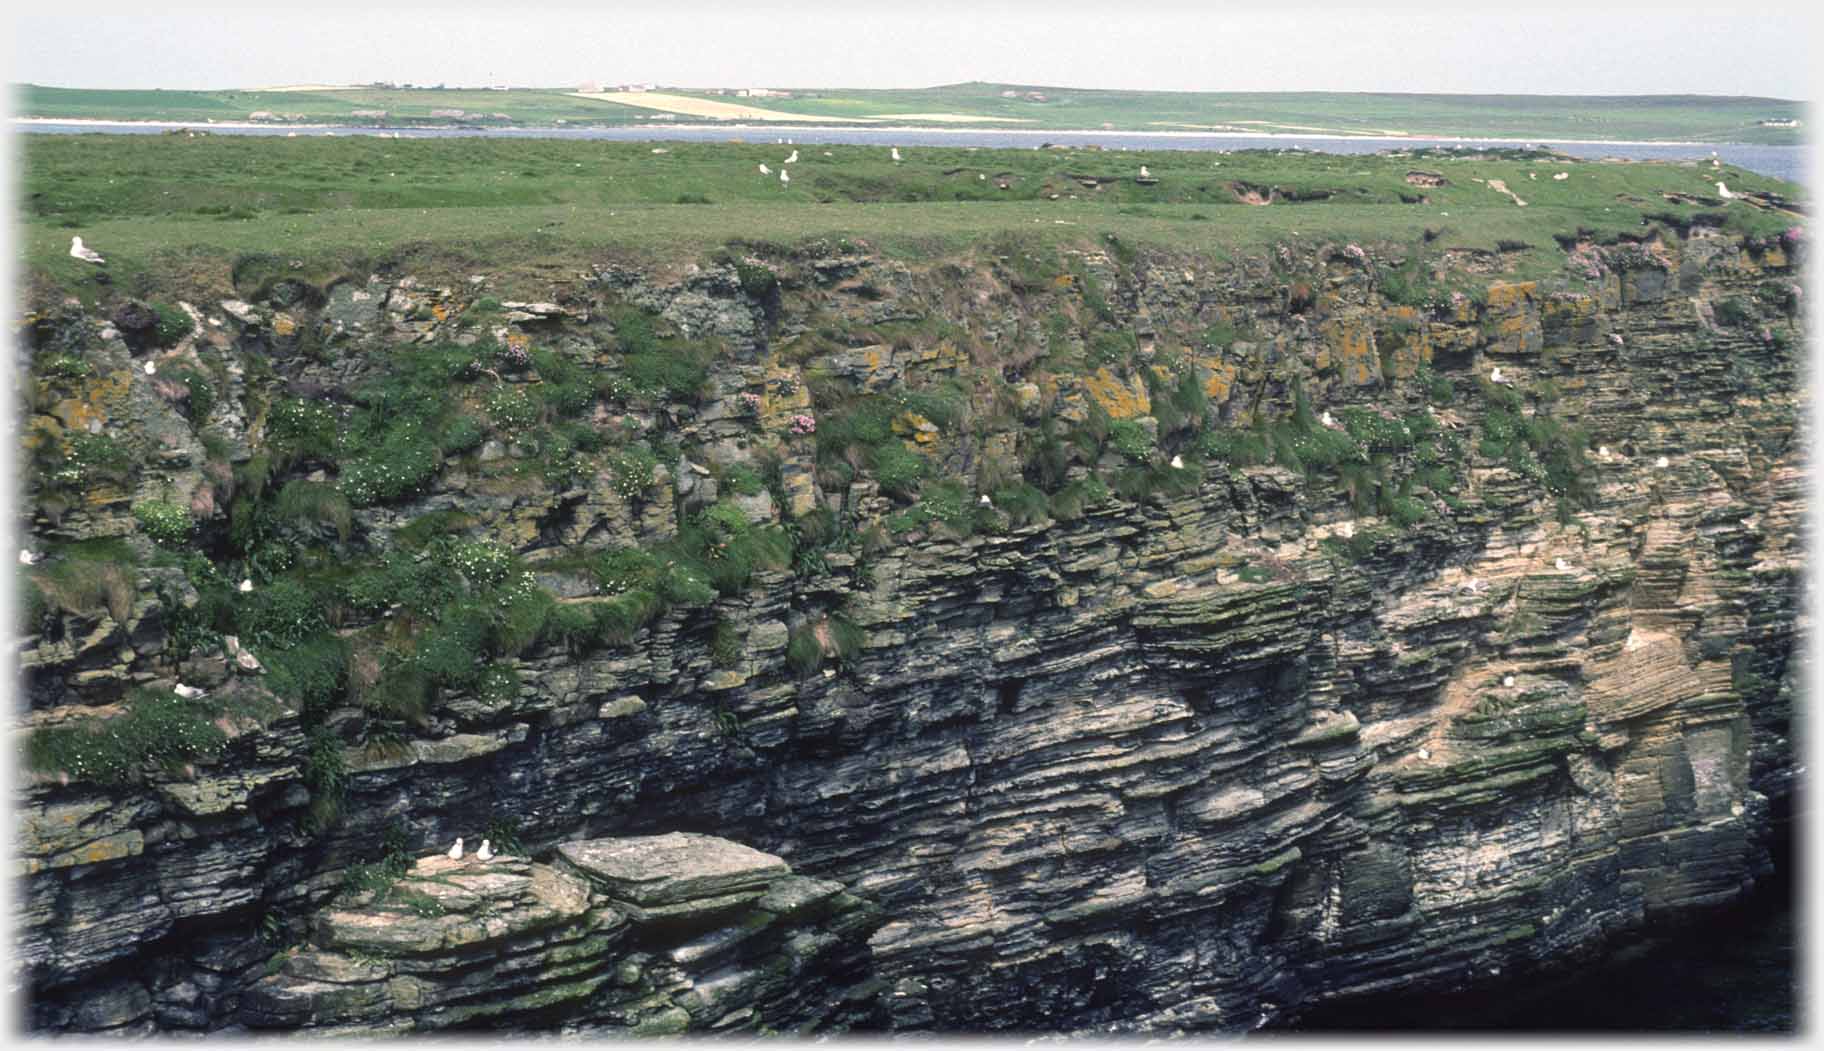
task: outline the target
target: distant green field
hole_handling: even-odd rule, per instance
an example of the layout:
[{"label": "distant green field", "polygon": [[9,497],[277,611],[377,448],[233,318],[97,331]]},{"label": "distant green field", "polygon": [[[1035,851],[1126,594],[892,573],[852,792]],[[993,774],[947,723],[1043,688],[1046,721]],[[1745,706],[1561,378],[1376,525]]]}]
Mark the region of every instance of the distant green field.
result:
[{"label": "distant green field", "polygon": [[[156,272],[163,283],[190,271],[198,287],[220,290],[237,255],[256,252],[369,267],[387,259],[458,273],[470,266],[532,275],[620,253],[681,259],[743,239],[789,244],[812,238],[865,240],[882,251],[912,255],[1013,234],[1055,243],[1097,244],[1105,234],[1227,258],[1276,242],[1349,239],[1416,244],[1429,232],[1428,249],[1500,250],[1519,272],[1561,272],[1565,256],[1554,237],[1584,230],[1609,238],[1657,223],[1687,224],[1702,214],[1739,232],[1770,236],[1800,220],[1784,212],[1702,200],[1720,177],[1738,192],[1768,190],[1801,201],[1801,188],[1726,166],[1578,161],[1514,151],[1492,156],[1346,156],[1267,150],[1232,152],[907,148],[901,164],[874,146],[802,147],[788,186],[776,178],[787,147],[717,143],[667,145],[551,140],[87,135],[23,137],[21,263],[29,279],[89,292],[98,270],[67,255],[71,235],[79,235],[110,258],[105,274],[118,283]],[[1417,187],[1406,178],[1414,169],[1438,173],[1449,185]],[[1499,179],[1528,203],[1523,207],[1488,184]],[[1137,179],[1142,164],[1156,182]]]},{"label": "distant green field", "polygon": [[[1675,141],[1792,144],[1804,142],[1804,128],[1764,127],[1762,121],[1803,119],[1804,104],[1790,100],[1699,96],[1572,96],[1143,92],[1018,86],[975,82],[929,89],[901,90],[803,89],[786,98],[741,99],[682,90],[680,94],[801,115],[807,123],[830,124],[885,117],[897,123],[967,126],[907,119],[906,115],[943,114],[1010,119],[987,126],[1043,130],[1092,129],[1478,137],[1529,139]],[[27,86],[15,88],[15,110],[21,116],[125,120],[242,121],[261,111],[286,122],[335,124],[636,125],[669,112],[671,121],[717,124],[713,119],[684,117],[656,102],[650,109],[566,95],[571,88],[536,90],[357,89],[325,91],[107,91]],[[385,111],[386,118],[355,117],[356,110]],[[462,110],[462,117],[435,116],[439,110]]]}]

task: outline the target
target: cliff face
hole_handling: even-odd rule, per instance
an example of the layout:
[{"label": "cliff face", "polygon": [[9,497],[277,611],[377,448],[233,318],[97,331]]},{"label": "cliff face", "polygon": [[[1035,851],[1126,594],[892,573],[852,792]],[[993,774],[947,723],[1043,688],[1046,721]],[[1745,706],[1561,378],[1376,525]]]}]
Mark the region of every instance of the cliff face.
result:
[{"label": "cliff face", "polygon": [[[139,556],[115,608],[42,613],[24,645],[31,728],[119,713],[132,686],[200,685],[220,709],[221,745],[103,782],[45,758],[19,786],[22,909],[16,954],[35,1029],[124,1031],[291,1026],[825,1027],[1248,1030],[1343,994],[1467,983],[1569,955],[1630,927],[1741,895],[1765,869],[1771,807],[1791,791],[1790,713],[1801,566],[1795,246],[1745,244],[1695,227],[1683,241],[1573,246],[1580,290],[1503,280],[1497,256],[1434,261],[1473,292],[1390,302],[1388,248],[1313,245],[1224,266],[1110,248],[1037,273],[1016,247],[911,266],[848,245],[668,272],[604,268],[567,282],[550,303],[478,303],[486,289],[365,275],[329,288],[282,280],[194,312],[191,332],[161,351],[76,306],[48,307],[34,323],[34,449],[85,432],[120,436],[139,467],[74,499],[34,489],[34,543],[126,536]],[[643,323],[721,348],[689,398],[592,396],[593,429],[644,440],[657,465],[630,485],[614,449],[565,479],[539,473],[557,454],[503,427],[400,494],[297,529],[343,561],[410,549],[410,522],[458,511],[457,535],[510,548],[563,611],[617,601],[557,556],[666,542],[706,509],[738,507],[752,529],[794,521],[798,558],[708,602],[675,602],[618,641],[566,645],[553,620],[512,658],[510,686],[444,684],[409,718],[361,699],[358,667],[315,702],[299,697],[211,640],[175,661],[173,632],[199,594],[196,567],[152,556],[145,502],[186,508],[211,559],[229,561],[233,471],[270,445],[286,393],[335,411],[410,345],[499,345],[463,398],[504,398],[555,382],[556,367],[515,369],[528,349],[552,348],[607,374],[632,374],[630,331]],[[689,932],[621,937],[640,910],[564,864],[583,842],[700,832],[774,855],[838,909],[738,964],[649,966],[656,955],[777,925],[729,906]],[[352,865],[428,854],[491,829],[524,850],[466,899],[418,860],[402,880],[526,919],[451,940],[444,919],[364,942],[350,909],[411,910],[338,895]],[[868,395],[943,388],[961,409],[895,401],[886,442],[926,464],[921,503],[880,484],[899,459],[826,440]],[[393,595],[329,619],[349,645],[403,617]],[[717,1006],[716,989],[776,974],[788,955],[802,991]],[[215,379],[208,408],[161,387],[188,362]],[[1020,514],[995,472],[1053,494],[1049,513]],[[576,993],[530,1004],[514,967]],[[1070,509],[1055,494],[1097,476],[1117,482]],[[1185,376],[1198,417],[1182,421],[1164,405]],[[1096,438],[1036,449],[1046,422]],[[290,466],[297,480],[351,480],[304,457]],[[61,380],[46,367],[54,354],[92,363]],[[822,508],[840,540],[807,541]],[[773,460],[766,486],[733,469]],[[945,504],[938,479],[976,479]]]}]

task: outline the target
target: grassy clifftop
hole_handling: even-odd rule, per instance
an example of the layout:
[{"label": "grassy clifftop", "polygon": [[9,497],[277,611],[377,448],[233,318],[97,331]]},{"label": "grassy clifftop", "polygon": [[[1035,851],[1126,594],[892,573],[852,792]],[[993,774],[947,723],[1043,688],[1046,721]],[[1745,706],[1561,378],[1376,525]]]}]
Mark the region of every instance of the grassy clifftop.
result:
[{"label": "grassy clifftop", "polygon": [[[23,150],[21,251],[33,279],[69,290],[94,292],[95,268],[66,254],[73,234],[102,251],[115,282],[157,270],[159,283],[225,292],[228,267],[238,254],[281,251],[293,259],[369,264],[410,255],[416,268],[487,262],[496,269],[572,268],[609,250],[677,261],[736,239],[788,244],[814,238],[866,240],[874,250],[914,258],[1011,233],[1050,244],[1099,243],[1103,235],[1221,257],[1287,242],[1357,239],[1506,253],[1509,269],[1522,274],[1557,272],[1566,258],[1556,239],[1583,232],[1609,240],[1654,225],[1714,224],[1747,236],[1771,236],[1796,221],[1780,202],[1801,196],[1799,187],[1724,165],[1578,161],[1541,152],[1413,152],[1399,155],[1341,156],[1271,149],[1228,153],[906,148],[896,163],[882,147],[766,144],[643,144],[543,141],[236,138],[180,135],[32,137]],[[1715,187],[1720,179],[1734,192],[1762,196],[1724,201]]]}]

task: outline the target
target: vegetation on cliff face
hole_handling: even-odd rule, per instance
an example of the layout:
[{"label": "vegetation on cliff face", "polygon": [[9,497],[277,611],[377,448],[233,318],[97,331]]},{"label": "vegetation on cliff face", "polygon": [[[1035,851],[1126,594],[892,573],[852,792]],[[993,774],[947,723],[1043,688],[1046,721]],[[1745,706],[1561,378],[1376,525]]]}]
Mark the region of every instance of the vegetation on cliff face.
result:
[{"label": "vegetation on cliff face", "polygon": [[[1357,158],[1161,156],[1156,187],[1109,181],[1107,199],[928,205],[956,161],[1038,183],[1133,157],[962,151],[897,167],[845,152],[828,182],[895,202],[754,205],[775,236],[702,243],[674,221],[693,206],[640,204],[641,263],[602,251],[625,227],[589,230],[624,190],[552,175],[578,209],[562,236],[499,241],[486,208],[440,207],[418,243],[385,239],[402,202],[232,223],[162,213],[107,221],[92,241],[121,261],[100,269],[43,254],[71,214],[50,204],[34,223],[24,431],[29,765],[34,803],[55,816],[99,790],[153,793],[184,820],[235,812],[285,876],[241,884],[225,909],[316,909],[335,869],[372,861],[380,828],[405,820],[414,852],[510,814],[533,853],[584,827],[669,831],[678,805],[802,848],[851,879],[888,865],[880,892],[903,908],[880,959],[922,983],[946,966],[915,949],[920,911],[979,908],[890,836],[850,842],[859,813],[961,791],[1017,828],[1054,820],[1024,806],[1027,773],[1136,749],[1161,787],[1127,790],[1117,757],[1095,814],[1033,840],[1094,848],[1051,861],[1110,891],[1091,896],[996,883],[1034,845],[989,844],[967,861],[1025,927],[992,952],[1051,973],[1058,931],[1130,937],[1142,902],[1172,917],[1233,899],[1277,959],[1324,959],[1339,923],[1362,938],[1356,983],[1400,962],[1414,899],[1449,917],[1466,960],[1484,951],[1471,900],[1413,873],[1455,850],[1458,817],[1512,799],[1515,843],[1544,821],[1525,807],[1597,807],[1584,834],[1609,844],[1486,913],[1510,952],[1546,953],[1623,922],[1632,903],[1535,941],[1537,912],[1576,902],[1667,813],[1700,815],[1727,865],[1623,881],[1656,904],[1719,892],[1753,853],[1756,793],[1778,784],[1791,631],[1795,349],[1804,339],[1792,278],[1806,245],[1777,188],[1725,206],[1645,199],[1709,177],[1686,167],[1585,165],[1542,156]],[[137,825],[82,855],[46,816],[28,846],[44,888],[78,865],[133,862]],[[43,912],[35,964],[58,989],[138,948],[69,942]],[[81,145],[151,167],[239,157],[204,139]],[[1016,981],[976,1004],[909,994],[904,1024],[990,1013]],[[1691,785],[1662,800],[1609,770],[1683,763]],[[703,148],[708,179],[727,189],[758,147]],[[128,338],[169,301],[188,322],[173,342]],[[647,160],[625,146],[523,155],[627,166]],[[322,164],[421,144],[312,143]],[[26,154],[36,186],[75,154],[55,142]],[[292,220],[330,231],[320,240],[256,242]],[[891,227],[902,251],[884,251],[841,223]],[[1524,209],[1476,179],[1541,188]],[[488,147],[452,178],[487,180]],[[1332,881],[1361,914],[1327,914]],[[1069,1006],[1077,1022],[1115,1017],[1087,1001]],[[1411,844],[1380,815],[1415,814]],[[1224,986],[1231,1013],[1263,989]],[[943,782],[958,769],[1003,793]],[[474,241],[441,239],[474,217]],[[374,222],[354,243],[334,225]],[[1121,967],[1151,971],[1143,945]]]}]

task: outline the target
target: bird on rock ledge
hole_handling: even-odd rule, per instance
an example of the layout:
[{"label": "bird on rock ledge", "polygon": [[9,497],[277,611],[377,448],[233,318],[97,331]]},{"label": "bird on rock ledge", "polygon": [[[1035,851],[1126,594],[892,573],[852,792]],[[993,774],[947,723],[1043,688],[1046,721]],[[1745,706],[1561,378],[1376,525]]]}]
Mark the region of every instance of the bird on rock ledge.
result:
[{"label": "bird on rock ledge", "polygon": [[485,839],[477,852],[476,857],[484,862],[489,860],[494,856],[491,847],[491,840]]},{"label": "bird on rock ledge", "polygon": [[458,837],[453,845],[447,853],[447,856],[452,860],[460,860],[463,855],[463,841],[462,837]]}]

